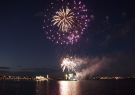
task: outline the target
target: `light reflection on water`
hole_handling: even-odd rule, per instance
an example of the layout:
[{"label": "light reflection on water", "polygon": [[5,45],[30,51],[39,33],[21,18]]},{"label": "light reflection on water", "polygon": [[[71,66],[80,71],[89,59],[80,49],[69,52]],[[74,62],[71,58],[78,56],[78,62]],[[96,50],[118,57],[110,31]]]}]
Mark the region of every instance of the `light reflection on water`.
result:
[{"label": "light reflection on water", "polygon": [[0,81],[0,95],[135,95],[135,81],[133,80],[98,80],[91,80],[87,81],[46,81],[42,82],[28,81]]},{"label": "light reflection on water", "polygon": [[71,82],[67,81],[58,81],[57,84],[52,83],[51,85],[51,82],[47,81],[43,82],[42,81],[38,81],[37,83],[36,81],[35,95],[81,95],[79,94],[80,92],[79,91],[80,87],[79,82],[73,81],[69,81]]},{"label": "light reflection on water", "polygon": [[80,87],[79,82],[73,81],[68,82],[70,81],[60,81],[58,82],[59,84],[59,91],[60,95],[79,95],[80,91],[79,93],[79,89]]}]

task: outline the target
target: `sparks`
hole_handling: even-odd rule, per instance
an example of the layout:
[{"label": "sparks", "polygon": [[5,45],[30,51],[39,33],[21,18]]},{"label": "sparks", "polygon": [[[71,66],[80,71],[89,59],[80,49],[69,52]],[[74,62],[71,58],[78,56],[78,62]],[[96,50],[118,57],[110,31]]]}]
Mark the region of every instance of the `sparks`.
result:
[{"label": "sparks", "polygon": [[53,25],[57,25],[57,27],[58,27],[60,31],[64,32],[68,32],[68,30],[72,28],[72,25],[74,22],[73,18],[74,20],[74,14],[71,10],[71,8],[70,10],[67,6],[66,9],[63,8],[58,11],[57,11],[55,16],[53,16],[53,21],[52,19]]},{"label": "sparks", "polygon": [[69,71],[75,71],[75,67],[78,65],[72,60],[72,57],[68,58],[69,57],[65,58],[64,58],[62,62],[61,66],[63,69],[63,73],[65,70],[66,69]]},{"label": "sparks", "polygon": [[92,57],[93,58],[85,57],[78,57],[72,56],[74,57],[70,56],[66,56],[68,57],[64,57],[61,63],[61,67],[62,71],[68,74],[74,74],[75,79],[82,79],[84,78],[88,75],[92,75],[94,74],[105,66],[105,64],[109,62],[109,59],[106,57],[98,58],[100,57],[94,57],[96,58]]},{"label": "sparks", "polygon": [[56,0],[52,3],[51,1],[48,8],[45,12],[44,18],[44,22],[43,29],[46,35],[46,38],[54,43],[61,45],[73,45],[79,41],[86,30],[88,26],[89,18],[88,13],[88,9],[87,9],[85,4],[83,4],[83,2],[76,0],[62,0],[62,3],[61,0]]}]

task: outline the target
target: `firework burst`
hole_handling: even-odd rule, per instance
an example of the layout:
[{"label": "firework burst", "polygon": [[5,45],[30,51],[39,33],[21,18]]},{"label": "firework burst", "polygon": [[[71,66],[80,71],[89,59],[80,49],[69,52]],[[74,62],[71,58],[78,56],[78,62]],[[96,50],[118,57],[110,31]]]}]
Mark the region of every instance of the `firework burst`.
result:
[{"label": "firework burst", "polygon": [[59,26],[59,31],[66,32],[68,32],[69,29],[71,29],[74,21],[73,18],[74,20],[74,14],[71,10],[71,8],[70,10],[67,6],[65,10],[63,9],[65,8],[63,8],[56,12],[56,14],[53,18],[52,23],[53,21],[53,25],[57,25],[58,28]]},{"label": "firework burst", "polygon": [[80,65],[80,64],[85,63],[86,60],[80,58],[74,57],[67,57],[63,58],[61,65],[62,70],[63,68],[63,72],[67,69],[68,72],[76,72],[78,68]]},{"label": "firework burst", "polygon": [[60,44],[69,45],[69,44],[73,45],[73,44],[78,42],[81,37],[81,36],[86,30],[88,26],[88,22],[90,21],[88,15],[87,9],[85,5],[81,1],[71,0],[57,0],[53,3],[52,4],[51,2],[49,7],[45,12],[44,19],[44,23],[43,28],[45,32],[47,39],[48,39],[55,43]]},{"label": "firework burst", "polygon": [[73,61],[72,57],[68,58],[69,57],[65,58],[62,60],[61,69],[62,67],[64,73],[65,69],[67,69],[69,71],[75,71],[75,67],[78,65]]},{"label": "firework burst", "polygon": [[86,77],[88,75],[92,76],[94,74],[105,66],[105,64],[109,62],[109,59],[105,57],[101,58],[97,57],[93,58],[84,58],[86,57],[82,58],[77,57],[73,56],[75,57],[68,57],[70,56],[63,58],[62,62],[61,63],[61,67],[63,71],[63,72],[67,73],[71,74],[69,73],[73,73],[75,74],[75,78],[78,79],[82,79]]}]

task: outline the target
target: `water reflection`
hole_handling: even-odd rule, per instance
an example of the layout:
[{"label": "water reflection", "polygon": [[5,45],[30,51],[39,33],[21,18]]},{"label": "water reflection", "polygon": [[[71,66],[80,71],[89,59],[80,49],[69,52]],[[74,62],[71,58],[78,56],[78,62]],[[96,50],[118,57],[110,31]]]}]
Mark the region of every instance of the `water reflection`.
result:
[{"label": "water reflection", "polygon": [[87,81],[52,81],[37,82],[33,81],[0,81],[0,95],[135,95],[135,81],[133,80],[101,80],[91,80]]},{"label": "water reflection", "polygon": [[36,84],[36,95],[49,95],[49,86],[48,82],[37,81]]},{"label": "water reflection", "polygon": [[80,87],[79,82],[73,81],[68,82],[70,81],[60,81],[58,82],[59,84],[59,94],[62,95],[81,95],[79,94],[80,92]]}]

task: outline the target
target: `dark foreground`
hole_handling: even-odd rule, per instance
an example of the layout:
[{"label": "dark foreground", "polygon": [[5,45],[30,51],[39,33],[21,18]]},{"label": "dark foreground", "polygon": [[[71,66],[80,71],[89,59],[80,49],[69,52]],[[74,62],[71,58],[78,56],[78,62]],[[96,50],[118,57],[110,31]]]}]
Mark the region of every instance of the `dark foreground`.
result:
[{"label": "dark foreground", "polygon": [[29,81],[0,81],[0,95],[135,95],[135,80],[91,80],[87,81],[47,81],[43,82]]}]

